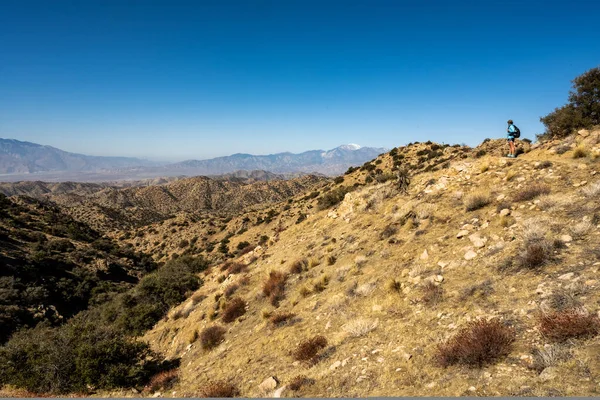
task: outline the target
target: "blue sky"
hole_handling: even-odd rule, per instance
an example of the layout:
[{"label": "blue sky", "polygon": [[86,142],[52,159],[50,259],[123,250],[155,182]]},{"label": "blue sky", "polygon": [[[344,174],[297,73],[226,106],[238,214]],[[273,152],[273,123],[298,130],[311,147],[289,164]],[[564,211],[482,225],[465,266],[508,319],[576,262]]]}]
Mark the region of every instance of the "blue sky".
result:
[{"label": "blue sky", "polygon": [[600,0],[538,1],[266,0],[163,1],[147,0],[109,0],[63,1],[0,0],[0,137],[31,141],[85,154],[134,156],[168,160],[199,159],[241,152],[257,154],[330,148],[346,143],[389,148],[419,140],[476,145],[487,137],[503,137],[508,117],[514,119],[526,138],[544,130],[538,118],[566,102],[572,78],[600,64]]}]

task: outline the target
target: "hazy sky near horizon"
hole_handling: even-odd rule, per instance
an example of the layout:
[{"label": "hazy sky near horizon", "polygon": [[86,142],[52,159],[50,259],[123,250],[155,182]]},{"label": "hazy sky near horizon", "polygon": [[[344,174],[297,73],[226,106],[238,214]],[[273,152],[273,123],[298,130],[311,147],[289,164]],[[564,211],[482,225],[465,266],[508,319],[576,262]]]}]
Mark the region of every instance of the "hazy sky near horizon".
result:
[{"label": "hazy sky near horizon", "polygon": [[507,119],[512,118],[529,139],[543,130],[539,117],[566,103],[572,78],[600,64],[600,0],[543,1],[341,0],[225,0],[204,1],[108,0],[66,1],[0,0],[0,136],[50,145],[69,151],[95,155],[124,155],[168,160],[201,159],[241,152],[257,154],[331,148],[347,143],[389,148],[419,140],[476,145],[487,137],[504,137]]}]

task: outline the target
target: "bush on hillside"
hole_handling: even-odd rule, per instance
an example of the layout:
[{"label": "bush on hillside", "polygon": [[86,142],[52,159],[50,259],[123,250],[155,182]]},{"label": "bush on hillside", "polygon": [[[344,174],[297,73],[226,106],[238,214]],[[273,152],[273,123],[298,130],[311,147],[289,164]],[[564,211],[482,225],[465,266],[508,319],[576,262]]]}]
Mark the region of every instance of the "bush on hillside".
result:
[{"label": "bush on hillside", "polygon": [[124,334],[104,324],[97,324],[82,316],[59,328],[40,327],[20,331],[14,335],[4,347],[0,348],[0,384],[9,384],[37,393],[63,394],[71,392],[88,393],[90,388],[109,389],[141,384],[148,378],[151,365],[145,360],[152,354],[147,344],[127,338]]},{"label": "bush on hillside", "polygon": [[292,355],[295,360],[300,361],[315,363],[318,359],[319,352],[327,346],[328,340],[323,336],[316,336],[312,338],[304,341],[299,344],[299,345],[295,350]]},{"label": "bush on hillside", "polygon": [[569,94],[568,103],[564,106],[557,108],[549,114],[539,119],[545,125],[546,129],[544,134],[538,136],[539,139],[548,139],[561,138],[567,136],[577,129],[584,128],[589,128],[596,125],[600,125],[600,67],[595,67],[575,78],[572,82],[572,89]]},{"label": "bush on hillside", "polygon": [[459,364],[465,365],[471,367],[481,367],[494,361],[498,358],[508,354],[515,339],[515,334],[514,329],[503,325],[499,320],[495,319],[490,321],[482,320],[474,321],[469,323],[464,327],[453,337],[438,347],[438,353],[437,358],[440,365],[446,367],[450,365]]},{"label": "bush on hillside", "polygon": [[340,186],[323,195],[323,196],[318,199],[318,206],[320,210],[324,210],[340,203],[344,198],[346,194],[353,190],[353,187],[349,186]]},{"label": "bush on hillside", "polygon": [[220,344],[224,339],[226,331],[223,327],[219,326],[212,326],[204,329],[200,335],[200,339],[202,346],[202,348],[208,350],[213,348]]},{"label": "bush on hillside", "polygon": [[548,314],[545,314],[540,317],[539,323],[540,333],[545,337],[551,340],[559,342],[565,341],[572,338],[578,338],[594,336],[600,332],[600,320],[596,315],[584,313],[578,310],[572,309],[568,309]]}]

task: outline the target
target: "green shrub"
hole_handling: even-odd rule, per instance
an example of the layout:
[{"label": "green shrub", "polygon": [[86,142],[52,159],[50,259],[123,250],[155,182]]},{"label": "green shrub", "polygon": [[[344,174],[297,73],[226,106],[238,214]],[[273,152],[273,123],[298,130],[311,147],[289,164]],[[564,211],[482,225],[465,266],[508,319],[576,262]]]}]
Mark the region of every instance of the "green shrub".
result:
[{"label": "green shrub", "polygon": [[600,124],[600,67],[596,67],[575,78],[572,82],[572,89],[569,94],[569,103],[564,106],[557,108],[549,114],[539,119],[546,127],[545,133],[537,137],[541,139],[548,139],[559,138],[567,136],[577,129],[584,128],[588,128]]},{"label": "green shrub", "polygon": [[340,186],[323,195],[318,201],[318,205],[319,209],[323,210],[331,207],[339,203],[343,200],[345,195],[349,192],[353,190],[353,188],[349,186]]}]

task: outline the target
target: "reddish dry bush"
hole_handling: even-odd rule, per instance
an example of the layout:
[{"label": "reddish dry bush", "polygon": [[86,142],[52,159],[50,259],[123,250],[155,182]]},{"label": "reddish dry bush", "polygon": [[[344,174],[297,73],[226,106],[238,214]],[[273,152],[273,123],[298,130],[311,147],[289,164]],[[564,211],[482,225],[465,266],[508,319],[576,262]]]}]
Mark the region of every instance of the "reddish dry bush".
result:
[{"label": "reddish dry bush", "polygon": [[263,294],[268,297],[272,305],[276,307],[279,305],[279,301],[283,299],[284,295],[285,283],[287,279],[286,275],[280,272],[276,271],[271,271],[268,278],[265,282],[263,286]]},{"label": "reddish dry bush", "polygon": [[239,317],[243,315],[246,311],[245,306],[246,308],[246,303],[242,298],[237,297],[232,299],[226,303],[222,315],[222,321],[228,323],[235,321]]},{"label": "reddish dry bush", "polygon": [[583,313],[574,309],[570,309],[541,315],[539,322],[540,333],[551,340],[559,342],[572,338],[588,337],[597,335],[600,331],[600,321],[597,316]]},{"label": "reddish dry bush", "polygon": [[295,360],[299,361],[312,362],[316,362],[318,357],[318,353],[327,346],[327,339],[322,336],[316,336],[312,338],[301,342],[292,355]]},{"label": "reddish dry bush", "polygon": [[173,369],[171,370],[163,371],[158,373],[153,376],[147,386],[147,389],[152,392],[155,392],[159,390],[163,390],[171,388],[175,384],[179,378],[179,373],[178,369]]},{"label": "reddish dry bush", "polygon": [[539,241],[533,241],[525,244],[524,250],[517,256],[517,262],[518,266],[528,269],[535,269],[544,265],[551,257],[552,247],[546,240],[541,240]]},{"label": "reddish dry bush", "polygon": [[226,331],[223,327],[217,326],[213,326],[204,329],[201,334],[200,337],[201,344],[203,349],[211,349],[215,347],[223,341]]},{"label": "reddish dry bush", "polygon": [[242,263],[236,262],[228,265],[227,269],[227,273],[230,274],[238,274],[246,271],[247,270],[247,266]]},{"label": "reddish dry bush", "polygon": [[491,362],[500,357],[507,355],[515,338],[515,333],[513,329],[504,325],[498,320],[477,320],[469,323],[464,327],[453,337],[445,343],[438,346],[438,352],[437,359],[441,366],[445,367],[455,364],[462,364],[471,367],[480,367]]},{"label": "reddish dry bush", "polygon": [[279,325],[286,322],[292,318],[295,317],[295,313],[278,313],[274,314],[269,318],[270,322],[274,325]]},{"label": "reddish dry bush", "polygon": [[514,196],[514,200],[518,202],[521,201],[528,201],[533,199],[541,195],[549,194],[551,190],[549,186],[542,184],[535,183],[525,187],[525,188],[518,192]]},{"label": "reddish dry bush", "polygon": [[314,380],[306,377],[305,375],[301,375],[294,377],[291,381],[288,386],[290,390],[295,391],[299,391],[302,386],[314,384]]},{"label": "reddish dry bush", "polygon": [[434,284],[433,282],[429,281],[421,288],[423,295],[421,299],[422,302],[428,305],[435,305],[442,301],[443,297],[443,291],[442,287]]},{"label": "reddish dry bush", "polygon": [[240,393],[238,388],[233,384],[226,381],[216,381],[208,384],[204,387],[201,393],[202,397],[211,398],[219,398],[234,397],[239,396]]},{"label": "reddish dry bush", "polygon": [[291,264],[289,271],[292,274],[299,274],[306,270],[309,264],[307,259],[300,259],[302,260],[298,260]]},{"label": "reddish dry bush", "polygon": [[226,287],[224,291],[224,294],[226,298],[230,298],[237,290],[240,287],[236,284],[231,284]]}]

